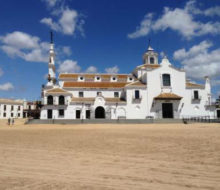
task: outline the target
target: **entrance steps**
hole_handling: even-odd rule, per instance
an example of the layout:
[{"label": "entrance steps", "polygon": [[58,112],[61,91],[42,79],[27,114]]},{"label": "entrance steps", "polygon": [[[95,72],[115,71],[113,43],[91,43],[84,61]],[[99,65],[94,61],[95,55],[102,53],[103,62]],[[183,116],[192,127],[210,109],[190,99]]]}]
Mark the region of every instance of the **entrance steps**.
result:
[{"label": "entrance steps", "polygon": [[117,120],[103,119],[90,119],[86,120],[74,119],[56,119],[58,120],[50,119],[41,120],[39,119],[31,119],[26,122],[26,124],[109,124],[140,124],[165,123],[181,123],[183,122],[182,119],[121,119]]}]

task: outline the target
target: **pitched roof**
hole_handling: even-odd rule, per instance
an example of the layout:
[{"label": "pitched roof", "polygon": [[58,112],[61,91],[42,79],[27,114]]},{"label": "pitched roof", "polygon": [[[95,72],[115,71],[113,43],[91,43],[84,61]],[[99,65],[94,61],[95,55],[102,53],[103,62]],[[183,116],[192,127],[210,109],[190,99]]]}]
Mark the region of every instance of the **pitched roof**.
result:
[{"label": "pitched roof", "polygon": [[58,94],[56,93],[61,94],[59,93],[63,94],[68,93],[69,94],[69,92],[67,92],[67,91],[60,88],[52,88],[54,89],[50,89],[46,91],[46,94],[49,94],[53,93]]},{"label": "pitched roof", "polygon": [[177,95],[173,93],[162,93],[157,96],[153,98],[156,100],[178,100],[182,99],[182,97]]},{"label": "pitched roof", "polygon": [[59,79],[76,79],[81,76],[82,76],[89,79],[93,78],[97,76],[98,76],[104,79],[105,77],[105,79],[109,79],[113,76],[117,77],[119,79],[128,79],[126,78],[133,76],[130,74],[101,74],[95,73],[97,74],[79,73],[62,73],[59,75]]},{"label": "pitched roof", "polygon": [[126,103],[126,101],[122,99],[118,98],[105,98],[105,101],[109,103]]},{"label": "pitched roof", "polygon": [[204,88],[204,85],[202,85],[190,82],[186,82],[186,87],[189,88]]},{"label": "pitched roof", "polygon": [[162,65],[158,64],[145,64],[138,66],[136,69],[142,68],[147,69],[145,68],[155,69],[160,67]]},{"label": "pitched roof", "polygon": [[129,86],[136,87],[144,87],[147,85],[143,83],[142,82],[138,80],[133,82],[132,82],[126,85],[126,87],[131,87]]},{"label": "pitched roof", "polygon": [[8,99],[0,98],[0,103],[9,104],[23,105],[24,101],[22,100],[18,100]]},{"label": "pitched roof", "polygon": [[67,81],[66,83],[65,81],[63,87],[66,88],[121,88],[125,87],[125,85],[129,83],[125,82],[71,82]]},{"label": "pitched roof", "polygon": [[78,97],[80,98],[76,97],[73,97],[71,101],[74,102],[94,102],[95,98],[90,98]]}]

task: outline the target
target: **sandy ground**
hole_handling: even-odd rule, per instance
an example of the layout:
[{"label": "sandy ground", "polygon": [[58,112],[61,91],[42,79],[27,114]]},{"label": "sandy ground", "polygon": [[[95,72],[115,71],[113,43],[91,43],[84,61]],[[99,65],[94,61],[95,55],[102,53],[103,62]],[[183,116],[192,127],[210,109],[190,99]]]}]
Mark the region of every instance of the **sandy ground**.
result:
[{"label": "sandy ground", "polygon": [[23,121],[16,121],[16,125],[12,127],[7,126],[5,121],[0,121],[0,190],[9,189],[17,190],[24,189],[43,189],[48,190],[53,189],[82,189],[91,190],[95,189],[99,190],[112,189],[133,190],[137,189],[150,190],[186,190],[190,189],[209,190],[220,189],[220,124],[189,124],[191,125],[177,124],[117,125],[88,125],[23,125]]}]

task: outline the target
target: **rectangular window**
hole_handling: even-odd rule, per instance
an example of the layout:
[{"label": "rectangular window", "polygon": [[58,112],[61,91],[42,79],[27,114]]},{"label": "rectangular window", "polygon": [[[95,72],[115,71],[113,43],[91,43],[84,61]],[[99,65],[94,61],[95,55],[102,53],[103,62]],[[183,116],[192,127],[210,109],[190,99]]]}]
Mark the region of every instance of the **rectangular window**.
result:
[{"label": "rectangular window", "polygon": [[6,111],[6,105],[4,105],[4,111]]},{"label": "rectangular window", "polygon": [[83,92],[79,92],[79,97],[84,97],[84,93]]},{"label": "rectangular window", "polygon": [[64,110],[62,109],[59,110],[59,115],[60,117],[64,117]]},{"label": "rectangular window", "polygon": [[18,113],[18,117],[20,117],[20,113]]},{"label": "rectangular window", "polygon": [[135,99],[140,99],[140,94],[139,90],[135,90]]},{"label": "rectangular window", "polygon": [[11,117],[15,116],[13,115],[15,114],[11,113]]},{"label": "rectangular window", "polygon": [[198,91],[194,91],[194,99],[198,100],[199,98],[199,92]]},{"label": "rectangular window", "polygon": [[81,111],[82,110],[76,110],[76,119],[80,119]]},{"label": "rectangular window", "polygon": [[119,92],[114,92],[114,97],[117,98],[119,97]]},{"label": "rectangular window", "polygon": [[168,74],[164,74],[162,75],[163,81],[163,86],[171,86],[170,75]]},{"label": "rectangular window", "polygon": [[3,117],[6,117],[6,113],[5,114],[4,112]]},{"label": "rectangular window", "polygon": [[20,106],[18,106],[18,110],[20,110]]},{"label": "rectangular window", "polygon": [[13,111],[14,110],[14,106],[11,106],[11,111]]}]

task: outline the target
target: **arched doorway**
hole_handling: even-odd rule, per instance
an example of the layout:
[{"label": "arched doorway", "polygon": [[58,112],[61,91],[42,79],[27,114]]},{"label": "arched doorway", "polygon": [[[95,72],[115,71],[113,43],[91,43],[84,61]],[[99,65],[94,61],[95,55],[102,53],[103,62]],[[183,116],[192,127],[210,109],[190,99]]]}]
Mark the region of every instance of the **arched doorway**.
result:
[{"label": "arched doorway", "polygon": [[105,117],[105,109],[102,107],[100,106],[96,108],[95,113],[95,118],[100,119],[104,119]]}]

